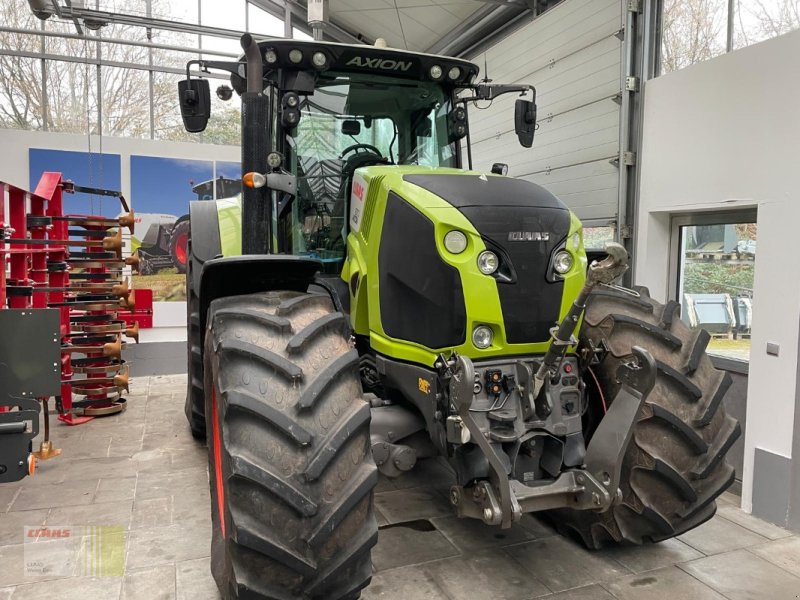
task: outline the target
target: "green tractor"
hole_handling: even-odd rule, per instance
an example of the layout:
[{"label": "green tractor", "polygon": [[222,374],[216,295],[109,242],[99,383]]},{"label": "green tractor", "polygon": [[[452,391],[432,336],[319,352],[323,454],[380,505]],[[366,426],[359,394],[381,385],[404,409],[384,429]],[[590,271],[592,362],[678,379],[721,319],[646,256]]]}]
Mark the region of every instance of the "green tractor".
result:
[{"label": "green tractor", "polygon": [[455,475],[449,498],[456,514],[508,529],[528,512],[543,512],[562,532],[576,535],[591,549],[614,543],[650,543],[674,537],[708,520],[715,513],[715,499],[735,480],[724,456],[741,431],[720,402],[732,380],[705,356],[709,335],[684,325],[676,302],[661,305],[642,288],[630,291],[612,283],[627,269],[627,252],[616,243],[590,263],[584,248],[581,222],[557,197],[533,183],[504,176],[502,164],[487,172],[472,170],[467,107],[474,102],[517,93],[513,126],[523,147],[531,148],[536,124],[535,89],[525,85],[497,85],[477,81],[478,67],[463,60],[376,47],[278,39],[257,42],[245,35],[241,62],[191,61],[178,90],[186,129],[201,132],[209,119],[209,80],[189,76],[190,65],[231,72],[232,88],[242,96],[242,198],[192,203],[187,279],[189,388],[185,410],[194,436],[208,439],[213,528],[211,568],[223,597],[334,600],[358,598],[372,576],[370,552],[378,537],[372,494],[380,473],[397,478],[427,456],[445,456]]}]

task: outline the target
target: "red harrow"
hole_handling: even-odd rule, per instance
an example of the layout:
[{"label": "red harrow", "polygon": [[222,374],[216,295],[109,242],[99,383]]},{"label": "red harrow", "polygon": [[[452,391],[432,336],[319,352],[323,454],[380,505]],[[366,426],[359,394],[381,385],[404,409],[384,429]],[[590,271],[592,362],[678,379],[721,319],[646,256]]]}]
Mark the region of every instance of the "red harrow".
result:
[{"label": "red harrow", "polygon": [[[133,291],[123,273],[126,267],[138,268],[137,257],[122,258],[122,228],[133,232],[134,216],[120,192],[80,187],[63,180],[60,173],[44,173],[34,193],[0,181],[0,325],[4,334],[0,340],[0,482],[18,479],[34,469],[36,459],[46,459],[59,454],[49,439],[48,399],[54,395],[59,420],[70,425],[85,423],[95,417],[118,413],[125,410],[129,371],[121,355],[127,338],[138,342],[140,316],[148,327],[152,321],[152,296],[149,290]],[[64,214],[63,193],[81,192],[118,198],[123,209],[122,216],[112,219],[98,216]],[[43,405],[45,434],[38,452],[31,452],[31,440],[38,434],[39,401]]]}]

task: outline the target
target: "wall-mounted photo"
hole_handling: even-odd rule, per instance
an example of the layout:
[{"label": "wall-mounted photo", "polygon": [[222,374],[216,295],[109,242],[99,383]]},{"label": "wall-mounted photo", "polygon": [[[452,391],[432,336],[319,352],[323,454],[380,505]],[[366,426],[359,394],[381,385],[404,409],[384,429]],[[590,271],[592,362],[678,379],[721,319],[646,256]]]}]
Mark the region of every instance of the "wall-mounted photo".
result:
[{"label": "wall-mounted photo", "polygon": [[[110,154],[31,148],[29,152],[29,189],[34,190],[44,172],[61,172],[63,180],[69,180],[79,186],[119,191],[121,184],[121,164],[120,155]],[[66,213],[99,216],[114,218],[120,215],[122,211],[118,198],[95,194],[75,193],[64,195],[64,208]]]},{"label": "wall-mounted photo", "polygon": [[213,162],[144,156],[131,156],[131,189],[132,203],[136,216],[136,234],[132,240],[132,250],[140,259],[140,272],[136,279],[135,287],[148,287],[153,289],[154,301],[176,301],[185,300],[184,278],[188,253],[189,225],[189,201],[194,200],[208,201],[235,196],[241,191],[240,169],[237,163],[218,162],[216,177]]}]

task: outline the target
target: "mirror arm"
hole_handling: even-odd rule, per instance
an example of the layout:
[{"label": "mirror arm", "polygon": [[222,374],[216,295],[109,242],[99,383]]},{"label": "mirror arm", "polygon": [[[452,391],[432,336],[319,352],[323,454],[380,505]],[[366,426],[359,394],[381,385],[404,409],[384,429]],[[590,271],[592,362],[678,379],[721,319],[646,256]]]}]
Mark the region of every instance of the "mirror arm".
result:
[{"label": "mirror arm", "polygon": [[481,84],[470,87],[476,92],[474,96],[461,99],[460,101],[467,102],[481,100],[492,100],[502,95],[509,93],[518,93],[523,96],[528,92],[532,93],[534,102],[536,97],[536,90],[534,86],[526,84],[520,85],[510,85],[500,84],[496,85],[484,84]]},{"label": "mirror arm", "polygon": [[214,61],[196,60],[191,60],[186,63],[186,75],[187,79],[191,79],[190,68],[196,64],[201,72],[208,73],[210,69],[214,69],[228,72],[232,74],[238,74],[240,65],[245,64],[241,62],[225,61]]}]

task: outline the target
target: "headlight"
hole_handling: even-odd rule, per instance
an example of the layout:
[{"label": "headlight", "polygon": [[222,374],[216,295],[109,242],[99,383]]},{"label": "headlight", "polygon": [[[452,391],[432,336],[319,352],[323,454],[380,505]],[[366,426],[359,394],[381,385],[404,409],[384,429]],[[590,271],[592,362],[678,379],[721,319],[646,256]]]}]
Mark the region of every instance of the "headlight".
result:
[{"label": "headlight", "polygon": [[493,252],[488,250],[481,253],[478,257],[477,262],[479,270],[486,275],[491,275],[499,268],[499,260],[497,255]]},{"label": "headlight", "polygon": [[270,48],[266,50],[264,55],[267,63],[272,64],[276,63],[278,59],[278,56],[275,50]]},{"label": "headlight", "polygon": [[442,67],[438,65],[433,65],[430,69],[430,75],[432,79],[439,79],[442,77],[443,73]]},{"label": "headlight", "polygon": [[476,348],[485,349],[491,346],[493,341],[493,332],[491,328],[485,325],[479,325],[473,330],[472,337],[473,344]]},{"label": "headlight", "polygon": [[566,273],[572,268],[573,264],[573,259],[571,254],[564,250],[560,250],[556,255],[554,261],[554,268],[556,272],[562,275]]},{"label": "headlight", "polygon": [[277,169],[281,166],[283,162],[283,158],[281,154],[277,152],[272,152],[267,155],[267,163],[269,167],[273,169]]},{"label": "headlight", "polygon": [[289,59],[291,62],[296,64],[301,62],[303,59],[303,54],[301,50],[297,49],[292,49],[289,53]]},{"label": "headlight", "polygon": [[454,230],[447,233],[444,238],[444,246],[451,254],[460,254],[467,248],[467,238],[465,234],[458,230]]},{"label": "headlight", "polygon": [[327,59],[326,55],[322,52],[317,51],[312,56],[312,61],[315,66],[319,68],[323,68],[326,65]]},{"label": "headlight", "polygon": [[458,79],[460,77],[461,73],[461,69],[458,67],[453,67],[449,70],[448,75],[449,79],[454,80]]}]

